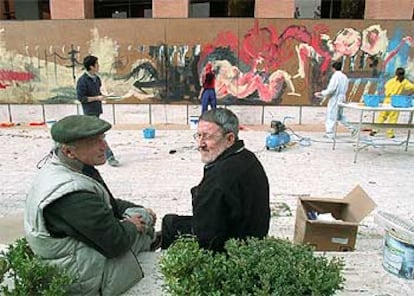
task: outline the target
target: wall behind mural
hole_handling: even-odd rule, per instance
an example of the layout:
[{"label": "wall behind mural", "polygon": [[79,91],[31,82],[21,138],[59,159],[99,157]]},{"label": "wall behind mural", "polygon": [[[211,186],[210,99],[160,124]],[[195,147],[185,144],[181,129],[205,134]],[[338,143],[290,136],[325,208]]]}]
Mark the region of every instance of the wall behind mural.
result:
[{"label": "wall behind mural", "polygon": [[359,101],[363,93],[382,93],[384,81],[392,77],[396,67],[405,67],[408,78],[414,81],[414,43],[413,39],[414,25],[412,21],[314,20],[268,19],[211,19],[134,19],[23,21],[1,21],[0,26],[0,103],[70,103],[76,100],[76,80],[83,73],[82,60],[89,53],[99,57],[100,73],[106,92],[116,97],[116,103],[197,103],[200,90],[200,76],[207,62],[211,62],[217,74],[216,91],[219,103],[224,104],[285,105],[318,105],[321,101],[312,94],[326,87],[331,73],[330,65],[334,61],[343,61],[343,71],[350,77],[349,99]]}]

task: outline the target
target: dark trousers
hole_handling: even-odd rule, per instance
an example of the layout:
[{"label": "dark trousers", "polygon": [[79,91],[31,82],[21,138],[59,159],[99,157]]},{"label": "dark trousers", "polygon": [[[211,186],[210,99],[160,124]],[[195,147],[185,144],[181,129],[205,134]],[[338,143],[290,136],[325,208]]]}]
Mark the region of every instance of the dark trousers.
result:
[{"label": "dark trousers", "polygon": [[208,110],[208,106],[210,105],[212,109],[216,109],[217,105],[217,101],[215,91],[214,89],[204,89],[202,93],[201,99],[202,109],[202,114],[206,111]]},{"label": "dark trousers", "polygon": [[174,214],[168,214],[163,217],[162,223],[162,240],[161,249],[166,249],[181,235],[189,234],[193,234],[192,223],[192,216],[181,216]]}]

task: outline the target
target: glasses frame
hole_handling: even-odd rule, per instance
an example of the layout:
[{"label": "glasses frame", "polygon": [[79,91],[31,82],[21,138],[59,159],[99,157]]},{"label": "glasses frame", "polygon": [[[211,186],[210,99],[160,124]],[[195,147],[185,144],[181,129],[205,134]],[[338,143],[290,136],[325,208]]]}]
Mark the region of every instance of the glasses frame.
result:
[{"label": "glasses frame", "polygon": [[199,141],[209,141],[217,139],[217,140],[224,139],[227,134],[232,133],[230,132],[219,132],[216,134],[202,134],[197,132],[192,135],[192,136],[194,140]]}]

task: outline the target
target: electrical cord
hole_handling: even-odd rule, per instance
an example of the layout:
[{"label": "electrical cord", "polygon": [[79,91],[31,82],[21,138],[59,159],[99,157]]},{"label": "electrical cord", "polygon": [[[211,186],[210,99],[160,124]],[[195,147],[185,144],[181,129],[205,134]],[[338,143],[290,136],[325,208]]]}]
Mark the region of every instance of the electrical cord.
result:
[{"label": "electrical cord", "polygon": [[292,128],[286,128],[286,130],[289,130],[293,136],[297,138],[296,140],[299,144],[300,145],[306,147],[311,146],[311,138],[309,137],[305,137],[301,136],[295,132]]}]

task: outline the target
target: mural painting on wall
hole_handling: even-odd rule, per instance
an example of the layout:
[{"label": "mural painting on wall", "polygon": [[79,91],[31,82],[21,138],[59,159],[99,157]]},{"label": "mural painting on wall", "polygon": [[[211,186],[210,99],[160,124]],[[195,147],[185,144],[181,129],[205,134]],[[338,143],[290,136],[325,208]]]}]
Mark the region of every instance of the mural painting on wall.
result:
[{"label": "mural painting on wall", "polygon": [[[349,98],[354,101],[359,99],[363,93],[381,93],[384,82],[392,76],[396,67],[406,67],[409,79],[413,79],[414,65],[412,57],[413,38],[397,27],[390,33],[379,24],[370,25],[362,29],[345,27],[332,34],[328,25],[309,21],[310,26],[298,25],[288,25],[280,33],[274,25],[260,26],[259,20],[255,20],[252,27],[238,36],[237,32],[220,31],[214,39],[204,44],[188,45],[153,44],[149,45],[130,45],[122,47],[118,41],[107,36],[101,37],[96,27],[92,29],[88,49],[83,51],[98,56],[100,64],[100,75],[107,91],[118,97],[117,103],[197,103],[200,89],[200,74],[207,62],[211,62],[216,73],[216,92],[219,103],[230,104],[319,105],[320,98],[313,97],[314,91],[324,88],[329,78],[331,62],[339,60],[343,62],[344,71],[351,79]],[[75,83],[83,71],[81,62],[83,58],[80,46],[41,49],[38,45],[25,47],[24,54],[7,49],[4,39],[5,28],[0,28],[0,103],[70,103],[76,100]]]}]

